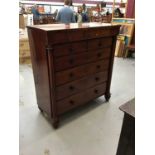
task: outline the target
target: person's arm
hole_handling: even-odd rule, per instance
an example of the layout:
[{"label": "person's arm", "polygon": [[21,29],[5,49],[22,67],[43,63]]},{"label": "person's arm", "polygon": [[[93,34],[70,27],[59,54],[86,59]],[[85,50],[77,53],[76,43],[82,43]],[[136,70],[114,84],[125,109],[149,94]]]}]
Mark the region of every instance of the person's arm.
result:
[{"label": "person's arm", "polygon": [[56,21],[60,21],[60,12],[58,12],[56,16]]}]

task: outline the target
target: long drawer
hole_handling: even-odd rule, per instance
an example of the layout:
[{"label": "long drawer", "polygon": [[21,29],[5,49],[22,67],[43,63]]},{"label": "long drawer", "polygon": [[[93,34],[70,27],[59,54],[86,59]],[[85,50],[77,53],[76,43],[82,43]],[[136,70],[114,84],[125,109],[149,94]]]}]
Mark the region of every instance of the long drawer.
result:
[{"label": "long drawer", "polygon": [[116,36],[118,33],[118,29],[108,28],[110,27],[105,28],[101,28],[97,27],[99,28],[86,29],[82,29],[78,30],[78,29],[73,30],[75,29],[69,30],[67,32],[67,28],[65,31],[60,30],[53,32],[48,32],[48,40],[49,44],[64,43],[76,41],[83,40],[91,39],[96,38],[108,37],[111,36],[109,37]]},{"label": "long drawer", "polygon": [[88,63],[97,61],[102,59],[109,58],[110,56],[111,48],[109,47],[110,48],[106,48],[95,50],[97,51],[91,50],[93,51],[84,52],[80,54],[65,56],[60,58],[55,59],[54,63],[55,67],[55,70],[58,71],[59,71],[70,68],[80,65]]},{"label": "long drawer", "polygon": [[118,34],[118,29],[114,29],[116,30],[106,27],[108,28],[102,28],[104,29],[100,28],[89,29],[87,33],[87,37],[88,39],[91,38],[95,38],[100,37],[98,38],[103,37],[110,36],[114,36]]},{"label": "long drawer", "polygon": [[106,72],[100,72],[93,75],[82,78],[79,80],[74,81],[66,84],[62,86],[56,87],[56,100],[59,100],[72,95],[81,91],[87,89],[96,85],[102,83],[106,81],[108,77],[108,71],[104,71]]},{"label": "long drawer", "polygon": [[77,42],[62,44],[57,44],[53,45],[53,55],[56,57],[64,56],[66,55],[79,53],[83,51],[87,50],[87,42],[85,41],[81,41]]},{"label": "long drawer", "polygon": [[67,83],[67,82],[75,80],[81,78],[85,76],[91,75],[98,72],[101,72],[108,69],[109,65],[109,60],[102,60],[94,63],[90,63],[82,66],[79,66],[74,68],[59,72],[56,72],[55,75],[56,86]]},{"label": "long drawer", "polygon": [[74,29],[70,30],[67,30],[67,29],[64,31],[60,30],[53,32],[52,31],[48,33],[48,40],[49,44],[64,43],[69,42],[82,40],[87,39],[87,35],[85,34],[87,34],[87,30],[85,29],[77,30],[79,29],[73,30]]},{"label": "long drawer", "polygon": [[104,94],[106,90],[106,82],[104,83],[99,85],[95,87],[89,89],[85,91],[83,91],[80,93],[67,98],[63,100],[58,101],[57,104],[57,110],[58,114],[61,114],[65,112],[78,106],[88,102],[89,101],[98,97]]}]

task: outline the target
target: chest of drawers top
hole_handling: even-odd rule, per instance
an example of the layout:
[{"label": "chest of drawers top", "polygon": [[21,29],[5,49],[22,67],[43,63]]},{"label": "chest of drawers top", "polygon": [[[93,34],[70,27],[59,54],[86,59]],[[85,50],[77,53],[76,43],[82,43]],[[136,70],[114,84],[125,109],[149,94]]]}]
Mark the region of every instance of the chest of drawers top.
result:
[{"label": "chest of drawers top", "polygon": [[117,27],[118,25],[111,24],[109,23],[104,23],[93,22],[89,23],[85,23],[77,24],[79,23],[64,24],[46,24],[38,25],[28,26],[26,27],[40,29],[46,31],[53,31],[64,30],[68,30],[66,29],[70,30],[77,29],[81,28],[79,29],[91,28],[95,28],[99,27],[97,28],[104,27],[109,27],[113,26]]},{"label": "chest of drawers top", "polygon": [[47,34],[46,43],[46,44],[50,45],[63,43],[72,42],[80,40],[85,40],[95,38],[99,38],[109,36],[114,36],[118,33],[119,25],[115,25],[103,23],[97,23],[93,22],[95,23],[85,23],[81,24],[73,23],[68,25],[64,24],[50,24],[40,25],[28,26],[28,28],[38,30],[38,33],[40,30],[45,32]]}]

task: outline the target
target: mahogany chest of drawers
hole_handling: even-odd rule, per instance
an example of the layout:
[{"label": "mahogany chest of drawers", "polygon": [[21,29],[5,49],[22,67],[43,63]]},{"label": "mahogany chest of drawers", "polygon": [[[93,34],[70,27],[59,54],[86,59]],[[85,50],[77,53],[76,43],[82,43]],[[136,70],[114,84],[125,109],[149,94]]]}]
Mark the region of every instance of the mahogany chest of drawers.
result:
[{"label": "mahogany chest of drawers", "polygon": [[36,93],[37,101],[38,106],[40,110],[46,112],[51,120],[54,127],[57,128],[58,126],[60,115],[68,111],[84,104],[100,96],[105,95],[105,99],[108,101],[110,97],[110,88],[115,48],[117,35],[118,35],[120,26],[116,25],[96,23],[91,23],[79,24],[74,24],[67,25],[63,24],[52,24],[42,25],[28,26],[28,33],[30,46],[32,66],[33,70]]}]

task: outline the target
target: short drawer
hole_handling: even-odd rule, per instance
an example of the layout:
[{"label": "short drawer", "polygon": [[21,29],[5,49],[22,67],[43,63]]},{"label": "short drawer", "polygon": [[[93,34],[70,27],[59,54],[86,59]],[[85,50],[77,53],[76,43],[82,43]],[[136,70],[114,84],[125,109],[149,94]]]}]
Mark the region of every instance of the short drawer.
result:
[{"label": "short drawer", "polygon": [[57,104],[57,110],[59,115],[76,107],[84,104],[104,94],[105,94],[106,88],[106,83],[103,83],[95,87],[89,89],[85,91],[82,91],[82,92],[67,98],[63,100],[58,101]]},{"label": "short drawer", "polygon": [[108,47],[112,45],[112,38],[99,38],[101,39],[97,39],[89,40],[88,43],[88,50],[91,49],[96,49],[106,47]]},{"label": "short drawer", "polygon": [[58,30],[60,31],[53,31],[55,32],[52,31],[47,33],[48,39],[48,44],[64,43],[68,42],[68,36],[66,31],[62,31]]},{"label": "short drawer", "polygon": [[89,29],[87,34],[87,38],[89,39],[94,38],[105,37],[110,36],[114,36],[118,34],[118,29],[114,29],[110,27],[106,27],[108,28],[105,27],[103,28],[99,28]]},{"label": "short drawer", "polygon": [[75,41],[87,39],[86,38],[87,31],[83,29],[78,30],[77,28],[76,30],[72,30],[68,31],[68,39],[70,42]]},{"label": "short drawer", "polygon": [[109,58],[110,56],[110,54],[111,48],[102,48],[104,49],[93,50],[87,51],[89,52],[84,52],[80,54],[71,54],[68,56],[61,57],[54,60],[54,64],[56,72],[57,71],[59,71],[75,67],[76,66],[88,63],[97,61],[103,59]]},{"label": "short drawer", "polygon": [[53,55],[56,57],[58,57],[72,54],[77,53],[79,53],[83,51],[87,50],[87,42],[85,41],[79,41],[79,42],[62,44],[53,45]]},{"label": "short drawer", "polygon": [[57,86],[63,84],[67,83],[67,82],[75,80],[83,77],[86,76],[99,72],[101,72],[108,69],[109,65],[109,60],[102,60],[94,63],[90,63],[82,66],[83,65],[74,68],[59,72],[56,72],[55,74],[55,78],[56,84]]},{"label": "short drawer", "polygon": [[56,57],[67,55],[70,53],[71,48],[71,44],[69,43],[65,43],[67,44],[59,44],[53,45],[53,55]]},{"label": "short drawer", "polygon": [[104,71],[106,72],[100,72],[93,75],[87,76],[83,78],[82,78],[79,80],[74,81],[58,87],[56,87],[56,100],[59,100],[72,95],[78,93],[83,90],[90,88],[104,82],[108,79],[108,71]]}]

